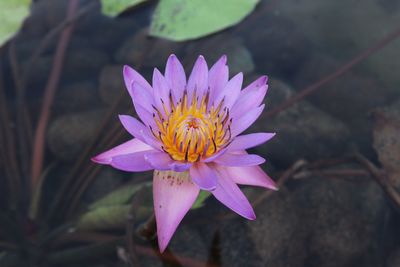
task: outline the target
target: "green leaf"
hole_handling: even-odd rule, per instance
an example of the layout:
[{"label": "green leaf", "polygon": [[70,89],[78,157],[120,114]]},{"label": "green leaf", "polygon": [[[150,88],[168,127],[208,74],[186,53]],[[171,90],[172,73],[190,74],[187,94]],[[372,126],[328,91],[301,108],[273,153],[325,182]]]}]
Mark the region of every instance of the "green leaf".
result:
[{"label": "green leaf", "polygon": [[5,42],[18,31],[21,26],[23,21],[29,13],[30,0],[1,0],[0,3],[0,46]]},{"label": "green leaf", "polygon": [[101,0],[102,8],[102,13],[108,16],[113,17],[114,17],[126,10],[130,8],[146,1],[148,0]]},{"label": "green leaf", "polygon": [[204,205],[205,200],[210,196],[211,196],[211,193],[208,191],[201,190],[196,200],[192,206],[191,209],[197,209],[203,207]]},{"label": "green leaf", "polygon": [[183,41],[202,37],[234,25],[244,19],[247,15],[253,11],[259,0],[161,0],[154,13],[150,29],[150,35],[164,38],[176,41]]},{"label": "green leaf", "polygon": [[110,193],[104,197],[95,202],[89,206],[89,209],[92,210],[102,207],[119,205],[126,204],[131,200],[135,193],[136,193],[140,190],[146,187],[149,187],[153,184],[150,182],[143,182],[145,183],[134,184],[125,186]]}]

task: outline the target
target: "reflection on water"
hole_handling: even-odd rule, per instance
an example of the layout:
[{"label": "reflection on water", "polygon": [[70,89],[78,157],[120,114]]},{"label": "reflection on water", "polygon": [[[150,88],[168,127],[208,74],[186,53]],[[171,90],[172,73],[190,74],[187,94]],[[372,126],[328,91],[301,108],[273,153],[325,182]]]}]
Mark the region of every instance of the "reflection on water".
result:
[{"label": "reflection on water", "polygon": [[[237,26],[200,40],[178,43],[147,37],[147,30],[154,3],[149,3],[113,19],[101,16],[98,5],[94,5],[74,24],[56,90],[45,135],[44,180],[41,196],[31,203],[28,187],[33,130],[40,123],[39,114],[45,102],[45,89],[55,65],[54,59],[60,31],[48,43],[32,64],[31,57],[46,38],[64,19],[68,0],[37,0],[33,5],[31,14],[19,35],[1,50],[1,163],[0,199],[1,209],[0,250],[13,252],[0,253],[1,266],[126,266],[136,252],[140,266],[266,266],[333,266],[400,266],[400,242],[396,237],[399,218],[388,197],[372,178],[365,165],[348,156],[357,151],[385,171],[391,188],[399,186],[400,136],[399,122],[400,104],[400,40],[393,37],[375,50],[358,64],[323,85],[316,85],[313,93],[289,107],[279,106],[305,88],[327,78],[352,60],[398,30],[400,6],[396,0],[332,1],[293,0],[289,1],[262,1],[251,15]],[[266,100],[267,110],[250,131],[276,131],[277,135],[273,141],[255,150],[269,161],[265,167],[275,180],[280,177],[287,181],[278,192],[265,194],[264,189],[244,188],[245,193],[256,205],[257,220],[250,222],[238,217],[210,198],[204,207],[190,212],[179,227],[165,255],[161,258],[152,248],[153,243],[134,237],[135,246],[125,241],[126,230],[136,231],[152,213],[151,189],[139,186],[144,181],[151,181],[152,173],[138,174],[126,173],[92,164],[89,157],[129,138],[119,124],[117,114],[133,114],[130,99],[124,87],[121,68],[125,64],[137,68],[149,81],[154,67],[162,68],[170,53],[175,53],[189,70],[198,55],[203,54],[209,63],[227,53],[231,77],[238,72],[244,72],[247,83],[263,73],[269,76],[269,90]],[[128,185],[133,189],[112,205],[117,205],[77,231],[75,223],[91,204],[116,189]],[[17,97],[25,89],[25,102]],[[134,217],[133,221],[125,219],[128,213]],[[91,1],[81,1],[81,8]],[[24,216],[30,206],[31,216]]]}]

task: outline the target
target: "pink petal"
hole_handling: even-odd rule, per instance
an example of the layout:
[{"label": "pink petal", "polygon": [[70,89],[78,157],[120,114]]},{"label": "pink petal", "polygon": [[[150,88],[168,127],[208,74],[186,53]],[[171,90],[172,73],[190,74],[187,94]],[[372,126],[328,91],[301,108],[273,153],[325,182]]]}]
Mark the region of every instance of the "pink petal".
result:
[{"label": "pink petal", "polygon": [[167,82],[164,77],[159,70],[155,68],[153,74],[153,81],[154,99],[155,105],[159,111],[163,114],[165,114],[164,107],[168,112],[171,110],[170,103],[170,88]]},{"label": "pink petal", "polygon": [[223,169],[219,168],[218,171],[218,184],[216,189],[211,192],[219,201],[232,210],[242,216],[250,220],[254,220],[256,217],[252,207],[247,199],[236,184],[230,179],[228,174]]},{"label": "pink petal", "polygon": [[123,68],[123,73],[125,85],[129,92],[131,96],[131,87],[134,81],[138,83],[143,87],[151,92],[152,92],[152,88],[148,82],[144,79],[142,75],[141,75],[136,71],[132,68],[126,65]]},{"label": "pink petal", "polygon": [[234,103],[235,103],[240,93],[243,80],[243,73],[238,73],[238,74],[234,76],[218,94],[215,99],[214,106],[217,106],[223,99],[224,101],[224,106],[230,109]]},{"label": "pink petal", "polygon": [[276,133],[252,133],[254,134],[249,134],[245,135],[237,136],[228,147],[229,152],[230,151],[241,150],[245,150],[259,145],[269,140],[276,135],[274,134]]},{"label": "pink petal", "polygon": [[231,112],[231,116],[236,118],[240,117],[250,110],[260,105],[263,101],[267,91],[268,87],[269,86],[266,85],[247,91],[247,93],[243,93],[243,90],[241,93],[238,98],[236,102],[233,106]]},{"label": "pink petal", "polygon": [[166,80],[169,85],[169,87],[173,89],[172,92],[174,96],[175,100],[175,104],[182,97],[186,84],[186,77],[184,69],[178,58],[174,55],[173,54],[169,56],[166,66],[165,73],[165,78]]},{"label": "pink petal", "polygon": [[238,118],[233,118],[233,121],[231,129],[232,136],[236,136],[243,132],[244,131],[254,123],[261,114],[265,106],[264,104],[259,107],[253,109],[248,112],[242,116]]},{"label": "pink petal", "polygon": [[142,151],[129,154],[119,155],[112,157],[112,159],[110,165],[117,169],[130,172],[137,172],[146,171],[154,169],[154,167],[149,164],[145,159],[145,155],[149,153],[152,153],[156,150],[145,150],[147,151]]},{"label": "pink petal", "polygon": [[157,226],[157,233],[160,250],[162,252],[164,251],[177,227],[194,202],[198,195],[199,189],[189,178],[187,172],[179,173],[168,171],[154,171],[153,188],[154,207]]},{"label": "pink petal", "polygon": [[176,172],[183,172],[189,170],[192,165],[191,163],[179,162],[175,161],[170,164],[170,169]]},{"label": "pink petal", "polygon": [[205,190],[211,191],[215,189],[217,185],[217,175],[214,170],[204,163],[199,162],[194,164],[193,165],[190,169],[190,176],[193,182],[202,189]]},{"label": "pink petal", "polygon": [[196,92],[196,98],[198,95],[200,99],[201,98],[208,88],[208,67],[206,62],[203,56],[199,56],[195,63],[192,71],[188,80],[187,88],[188,92],[189,103],[191,103],[195,90]]},{"label": "pink petal", "polygon": [[92,161],[102,164],[110,164],[113,156],[128,154],[136,152],[148,150],[152,149],[152,147],[151,147],[145,143],[144,143],[138,139],[135,138],[131,140],[117,146],[98,155],[92,158]]},{"label": "pink petal", "polygon": [[261,164],[265,162],[265,159],[257,155],[253,154],[237,154],[225,153],[225,154],[216,159],[214,162],[224,166],[252,166]]},{"label": "pink petal", "polygon": [[240,184],[247,185],[258,186],[274,190],[278,190],[276,185],[274,181],[258,166],[240,167],[233,167],[219,166],[219,168],[223,168],[226,172],[230,179],[232,179],[235,183]]}]

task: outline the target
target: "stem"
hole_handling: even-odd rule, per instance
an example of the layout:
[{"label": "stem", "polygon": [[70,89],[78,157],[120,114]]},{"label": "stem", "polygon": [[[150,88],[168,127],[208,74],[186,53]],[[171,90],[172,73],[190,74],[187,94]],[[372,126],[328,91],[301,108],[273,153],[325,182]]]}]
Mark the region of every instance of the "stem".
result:
[{"label": "stem", "polygon": [[[34,142],[31,171],[31,178],[32,190],[35,190],[42,170],[43,161],[45,133],[50,115],[50,110],[58,83],[60,78],[66,50],[73,30],[73,24],[66,27],[63,31],[58,43],[53,62],[53,66],[46,88],[42,107],[37,128],[36,129],[34,138]],[[79,4],[79,0],[70,0],[67,13],[67,18],[71,18],[74,14]]]},{"label": "stem", "polygon": [[273,109],[266,113],[267,116],[270,117],[274,116],[295,104],[309,95],[322,88],[322,86],[334,80],[342,75],[359,63],[378,51],[380,50],[400,36],[400,29],[396,29],[381,40],[377,43],[367,49],[352,59],[347,63],[331,74],[325,77],[313,84],[305,88],[298,93]]}]

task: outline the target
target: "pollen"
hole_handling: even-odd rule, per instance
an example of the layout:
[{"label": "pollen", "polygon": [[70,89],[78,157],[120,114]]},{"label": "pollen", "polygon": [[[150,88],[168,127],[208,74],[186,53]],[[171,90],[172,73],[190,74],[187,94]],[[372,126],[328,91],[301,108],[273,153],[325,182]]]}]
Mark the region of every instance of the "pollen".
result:
[{"label": "pollen", "polygon": [[[209,89],[203,96],[197,96],[195,91],[193,96],[189,99],[186,89],[180,99],[174,102],[170,94],[170,108],[163,104],[163,113],[154,107],[155,111],[153,117],[159,129],[151,129],[155,137],[163,144],[162,148],[173,160],[185,162],[195,162],[201,159],[205,159],[224,149],[231,142],[231,132],[230,128],[232,121],[229,115],[229,109],[223,106],[224,99],[216,105],[209,105]],[[164,103],[162,98],[160,102]]]}]

